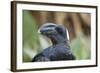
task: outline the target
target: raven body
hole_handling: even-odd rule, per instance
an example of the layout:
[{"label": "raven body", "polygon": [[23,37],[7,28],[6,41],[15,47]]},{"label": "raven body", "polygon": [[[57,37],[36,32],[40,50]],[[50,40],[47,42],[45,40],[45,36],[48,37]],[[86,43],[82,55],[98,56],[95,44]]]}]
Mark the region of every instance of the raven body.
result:
[{"label": "raven body", "polygon": [[44,24],[43,26],[41,26],[40,30],[41,34],[45,35],[46,36],[51,39],[52,43],[52,46],[49,47],[44,50],[40,53],[35,56],[32,60],[32,62],[36,62],[39,61],[37,62],[42,61],[59,61],[63,60],[61,61],[66,60],[75,60],[75,57],[72,53],[70,48],[69,43],[66,32],[66,28],[65,27],[61,25],[57,25],[52,23],[48,23]]}]

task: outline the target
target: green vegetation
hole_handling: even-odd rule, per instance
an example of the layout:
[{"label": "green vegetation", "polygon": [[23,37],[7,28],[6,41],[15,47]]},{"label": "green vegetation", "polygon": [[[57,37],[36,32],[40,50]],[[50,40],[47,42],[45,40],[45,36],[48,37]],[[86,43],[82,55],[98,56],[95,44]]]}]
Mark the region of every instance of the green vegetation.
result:
[{"label": "green vegetation", "polygon": [[[23,10],[23,54],[24,58],[23,56],[23,61],[28,62],[26,61],[30,61],[32,56],[31,55],[35,56],[34,55],[34,51],[37,51],[35,52],[40,51],[40,45],[38,37],[38,33],[37,32],[38,30],[37,25],[34,19],[34,16],[33,18],[29,11],[25,10]],[[31,52],[31,53],[30,54],[30,52]],[[32,55],[32,53],[33,53],[33,54]]]},{"label": "green vegetation", "polygon": [[[41,48],[39,36],[37,32],[38,30],[38,25],[35,18],[31,13],[31,12],[27,10],[23,10],[23,62],[30,62],[33,57],[42,50]],[[72,39],[70,43],[71,43],[71,48],[77,59],[79,60],[84,59],[82,60],[86,59],[90,59],[91,55],[90,57],[90,37],[85,36],[83,33],[81,33],[76,36],[78,37],[76,37],[73,39]]]}]

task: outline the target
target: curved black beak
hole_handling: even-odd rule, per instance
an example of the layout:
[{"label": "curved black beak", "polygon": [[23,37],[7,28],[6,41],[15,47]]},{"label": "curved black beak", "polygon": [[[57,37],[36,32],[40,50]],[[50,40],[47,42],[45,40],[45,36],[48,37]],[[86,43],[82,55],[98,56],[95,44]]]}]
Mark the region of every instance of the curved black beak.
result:
[{"label": "curved black beak", "polygon": [[56,27],[43,27],[45,28],[40,28],[38,31],[38,33],[45,34],[49,34],[54,32],[55,28]]}]

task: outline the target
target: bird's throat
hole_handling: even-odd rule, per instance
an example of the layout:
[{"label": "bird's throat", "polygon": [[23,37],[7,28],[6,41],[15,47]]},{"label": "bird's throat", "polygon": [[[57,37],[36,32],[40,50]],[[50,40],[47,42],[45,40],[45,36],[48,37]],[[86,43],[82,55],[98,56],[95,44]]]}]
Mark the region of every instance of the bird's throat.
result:
[{"label": "bird's throat", "polygon": [[51,40],[53,45],[62,44],[62,43],[66,43],[68,41],[65,39],[56,39],[52,38]]}]

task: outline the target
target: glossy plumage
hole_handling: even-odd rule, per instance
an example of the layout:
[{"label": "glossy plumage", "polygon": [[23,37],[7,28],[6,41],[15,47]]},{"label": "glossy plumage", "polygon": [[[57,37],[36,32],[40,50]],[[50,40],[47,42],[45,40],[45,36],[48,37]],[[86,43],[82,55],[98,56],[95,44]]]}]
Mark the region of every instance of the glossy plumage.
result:
[{"label": "glossy plumage", "polygon": [[59,61],[63,60],[61,61],[66,60],[75,60],[75,57],[72,53],[69,45],[69,41],[67,37],[66,30],[66,28],[62,25],[58,25],[51,23],[47,23],[43,25],[42,25],[39,30],[41,34],[46,36],[51,39],[52,43],[52,46],[49,47],[45,49],[40,53],[35,56],[32,60],[32,62],[45,61]]}]

